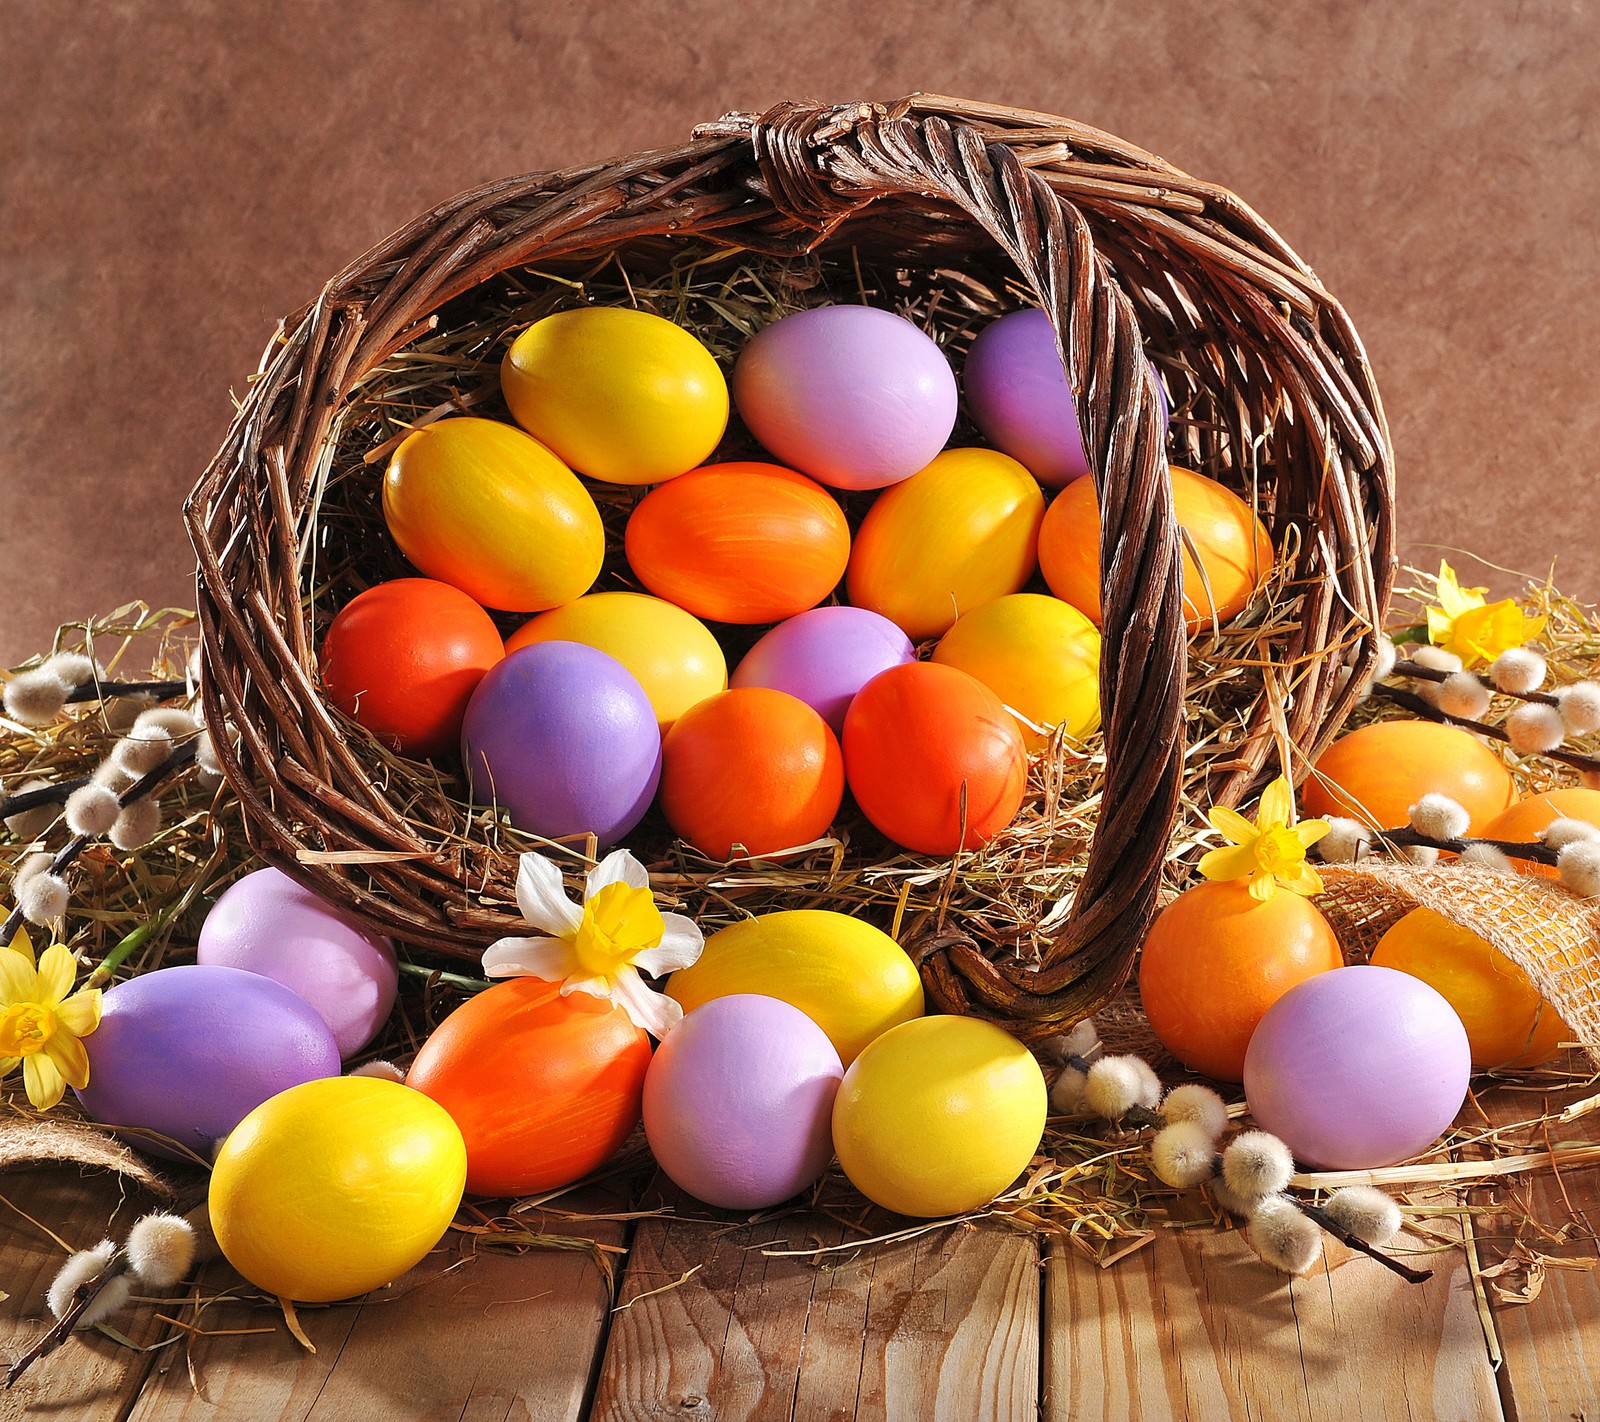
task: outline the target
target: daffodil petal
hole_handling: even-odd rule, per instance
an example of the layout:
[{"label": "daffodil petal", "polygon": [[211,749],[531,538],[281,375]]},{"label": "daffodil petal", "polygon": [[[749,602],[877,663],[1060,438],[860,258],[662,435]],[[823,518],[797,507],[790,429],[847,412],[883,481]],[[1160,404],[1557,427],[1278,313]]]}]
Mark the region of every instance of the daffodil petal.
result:
[{"label": "daffodil petal", "polygon": [[70,950],[61,944],[52,944],[42,955],[37,966],[38,1001],[52,1007],[70,995],[77,973],[77,963]]},{"label": "daffodil petal", "polygon": [[582,978],[570,977],[563,981],[559,994],[564,997],[576,992],[581,992],[597,998],[611,998],[613,994],[613,983],[608,977],[596,975]]},{"label": "daffodil petal", "polygon": [[23,1059],[24,1086],[30,1102],[37,1110],[46,1111],[58,1104],[64,1094],[66,1083],[59,1069],[45,1052],[36,1052]]},{"label": "daffodil petal", "polygon": [[11,1057],[7,1058],[0,1058],[0,1080],[7,1076],[20,1064],[21,1058],[17,1057]]},{"label": "daffodil petal", "polygon": [[1237,812],[1227,807],[1215,806],[1208,813],[1208,820],[1213,828],[1237,845],[1250,843],[1257,837],[1258,831],[1256,825]]},{"label": "daffodil petal", "polygon": [[508,937],[498,940],[485,950],[482,960],[485,975],[492,978],[528,976],[554,982],[561,981],[578,967],[570,939],[539,937],[520,938]]},{"label": "daffodil petal", "polygon": [[26,926],[20,926],[9,945],[10,950],[21,953],[31,965],[35,960],[35,954],[31,939],[26,930]]},{"label": "daffodil petal", "polygon": [[699,959],[704,946],[704,935],[693,920],[679,914],[662,914],[664,929],[660,944],[635,955],[633,962],[638,968],[655,976],[659,976],[689,967]]},{"label": "daffodil petal", "polygon": [[18,1002],[38,1002],[37,975],[32,959],[9,952],[0,953],[0,1008]]},{"label": "daffodil petal", "polygon": [[1287,871],[1279,874],[1278,879],[1279,884],[1288,891],[1307,897],[1321,893],[1324,887],[1323,883],[1316,871],[1310,865],[1303,863],[1295,867],[1295,871]]},{"label": "daffodil petal", "polygon": [[1219,881],[1234,880],[1252,875],[1258,867],[1253,849],[1249,846],[1229,846],[1208,851],[1200,860],[1198,867],[1202,875],[1208,879]]},{"label": "daffodil petal", "polygon": [[683,1017],[682,1007],[676,1000],[650,988],[642,981],[636,972],[627,969],[617,977],[612,997],[625,1010],[634,1024],[659,1039],[663,1039]]},{"label": "daffodil petal", "polygon": [[1273,874],[1263,870],[1253,875],[1250,880],[1248,891],[1252,899],[1262,902],[1270,900],[1276,892],[1277,882]]},{"label": "daffodil petal", "polygon": [[516,897],[523,916],[530,925],[544,933],[559,937],[574,934],[582,921],[582,909],[566,896],[560,870],[554,862],[544,855],[528,851],[520,857],[516,888]]},{"label": "daffodil petal", "polygon": [[609,854],[587,875],[585,900],[592,898],[602,889],[611,883],[622,882],[633,888],[644,889],[649,888],[649,874],[644,865],[625,849],[618,849]]},{"label": "daffodil petal", "polygon": [[98,989],[83,989],[67,998],[55,1008],[58,1025],[75,1036],[82,1037],[92,1034],[100,1024],[102,1009],[102,991]]},{"label": "daffodil petal", "polygon": [[68,1085],[79,1089],[88,1083],[90,1067],[89,1059],[81,1041],[71,1033],[58,1030],[48,1038],[42,1052],[49,1058]]},{"label": "daffodil petal", "polygon": [[1258,823],[1261,827],[1288,825],[1293,822],[1295,810],[1293,792],[1288,780],[1280,774],[1263,791],[1260,799]]},{"label": "daffodil petal", "polygon": [[1311,819],[1299,823],[1291,827],[1292,832],[1296,837],[1303,848],[1308,848],[1322,839],[1330,832],[1331,826],[1326,819]]}]

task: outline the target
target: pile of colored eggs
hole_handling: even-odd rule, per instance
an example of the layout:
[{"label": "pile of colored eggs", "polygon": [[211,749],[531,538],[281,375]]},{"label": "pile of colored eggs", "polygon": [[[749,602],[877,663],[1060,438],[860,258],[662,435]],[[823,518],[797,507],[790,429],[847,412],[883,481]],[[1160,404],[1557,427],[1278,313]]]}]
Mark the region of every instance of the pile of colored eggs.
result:
[{"label": "pile of colored eggs", "polygon": [[[964,365],[969,411],[996,448],[949,448],[960,396],[946,353],[916,325],[884,309],[841,305],[797,311],[749,340],[731,371],[731,404],[770,459],[710,463],[730,419],[730,382],[695,336],[662,318],[626,308],[581,308],[541,319],[516,338],[503,359],[501,385],[515,423],[448,417],[410,433],[394,451],[383,482],[383,514],[398,548],[422,575],[369,587],[334,617],[322,647],[322,674],[332,701],[394,749],[421,758],[460,748],[472,796],[544,838],[623,839],[655,804],[677,836],[716,860],[799,848],[829,833],[846,791],[887,840],[941,857],[986,843],[1012,822],[1024,800],[1028,760],[1058,727],[1080,739],[1099,726],[1099,524],[1071,395],[1049,321],[1037,310],[1000,317],[978,337]],[[1185,567],[1193,627],[1224,621],[1248,604],[1271,568],[1272,544],[1245,502],[1209,480],[1175,469],[1173,497],[1201,565]],[[595,590],[608,552],[595,486],[633,486],[621,549],[627,570]],[[488,610],[533,616],[503,642]]]}]

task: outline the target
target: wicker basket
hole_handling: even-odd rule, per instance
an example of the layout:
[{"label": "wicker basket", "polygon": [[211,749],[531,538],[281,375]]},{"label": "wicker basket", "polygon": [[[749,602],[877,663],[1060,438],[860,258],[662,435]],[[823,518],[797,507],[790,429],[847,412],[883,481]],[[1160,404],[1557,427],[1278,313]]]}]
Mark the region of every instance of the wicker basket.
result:
[{"label": "wicker basket", "polygon": [[[260,854],[413,946],[462,959],[519,924],[512,896],[516,836],[480,831],[451,791],[393,793],[371,743],[325,705],[316,676],[315,640],[330,611],[317,564],[337,538],[323,501],[345,417],[370,374],[508,274],[577,272],[618,251],[645,266],[692,242],[804,258],[843,252],[1021,293],[1052,315],[1079,405],[1102,508],[1104,790],[1072,908],[1031,959],[929,925],[912,947],[936,1003],[997,1018],[1027,1036],[1082,1016],[1121,987],[1155,906],[1180,798],[1234,804],[1291,744],[1312,756],[1342,723],[1386,610],[1392,577],[1392,453],[1364,349],[1344,312],[1285,243],[1237,198],[1111,136],[1056,117],[920,94],[890,105],[781,105],[761,115],[734,114],[700,128],[687,145],[554,173],[506,179],[438,206],[357,260],[286,324],[221,449],[185,508],[199,563],[207,715],[237,727],[237,749],[223,758]],[[1278,617],[1247,672],[1260,684],[1232,723],[1202,728],[1223,753],[1189,770],[1185,744],[1186,633],[1180,597],[1180,535],[1173,516],[1149,353],[1186,418],[1176,426],[1177,460],[1218,475],[1252,496],[1279,549]],[[372,519],[382,464],[368,463]]]}]

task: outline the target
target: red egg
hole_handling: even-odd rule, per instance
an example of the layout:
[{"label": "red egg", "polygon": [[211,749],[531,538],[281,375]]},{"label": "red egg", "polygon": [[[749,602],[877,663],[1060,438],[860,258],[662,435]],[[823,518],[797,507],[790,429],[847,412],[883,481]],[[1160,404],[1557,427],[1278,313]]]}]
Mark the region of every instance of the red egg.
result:
[{"label": "red egg", "polygon": [[645,1073],[652,1057],[649,1038],[619,1007],[580,991],[561,997],[558,984],[523,977],[496,984],[466,1002],[438,1026],[418,1054],[405,1082],[442,1106],[459,1127],[467,1149],[467,1192],[495,1196],[513,1196],[563,1186],[597,1168],[619,1147],[639,1121]]},{"label": "red egg", "polygon": [[824,602],[844,575],[850,552],[849,528],[839,504],[819,483],[789,469],[767,463],[739,462],[703,466],[656,488],[632,511],[625,534],[626,559],[652,593],[708,621],[742,624],[777,622]]},{"label": "red egg", "polygon": [[888,669],[867,683],[852,701],[845,720],[843,747],[848,785],[864,814],[886,837],[914,851],[943,856],[984,845],[1010,824],[1024,802],[1028,759],[1017,723],[995,694],[971,675],[947,665],[916,662]]},{"label": "red egg", "polygon": [[381,583],[359,594],[338,613],[329,626],[322,648],[321,673],[332,703],[387,744],[406,755],[422,758],[443,752],[458,743],[467,704],[481,679],[504,655],[503,641],[487,612],[467,594],[445,583],[419,577]]},{"label": "red egg", "polygon": [[727,859],[737,844],[753,856],[807,844],[826,833],[839,809],[844,789],[843,761],[838,741],[819,713],[795,696],[763,686],[728,690],[699,702],[680,717],[664,740],[660,800],[669,823],[680,837],[714,859]]}]

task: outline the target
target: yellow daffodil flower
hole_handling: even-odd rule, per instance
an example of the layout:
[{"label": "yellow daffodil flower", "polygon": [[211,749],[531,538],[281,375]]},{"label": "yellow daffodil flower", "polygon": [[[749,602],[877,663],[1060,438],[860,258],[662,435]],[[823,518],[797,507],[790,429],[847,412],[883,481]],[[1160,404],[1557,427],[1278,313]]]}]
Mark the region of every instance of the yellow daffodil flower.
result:
[{"label": "yellow daffodil flower", "polygon": [[1426,608],[1430,642],[1459,656],[1466,667],[1492,662],[1503,652],[1523,645],[1543,631],[1545,618],[1526,616],[1511,598],[1488,604],[1485,599],[1487,588],[1462,588],[1451,565],[1442,561],[1436,583],[1438,605]]},{"label": "yellow daffodil flower", "polygon": [[1296,823],[1293,793],[1288,781],[1281,776],[1267,786],[1261,797],[1255,824],[1233,810],[1215,806],[1208,814],[1210,825],[1230,841],[1228,846],[1211,850],[1199,861],[1199,871],[1208,879],[1222,881],[1249,878],[1249,895],[1261,902],[1270,899],[1278,886],[1306,897],[1322,892],[1322,880],[1306,861],[1306,850],[1329,833],[1329,823],[1319,818]]},{"label": "yellow daffodil flower", "polygon": [[77,964],[69,949],[59,943],[48,947],[35,965],[34,950],[25,930],[20,930],[8,948],[0,948],[0,1077],[6,1076],[21,1063],[27,1097],[37,1110],[49,1110],[61,1100],[67,1085],[82,1089],[89,1081],[89,1060],[81,1039],[97,1030],[101,1015],[101,990],[91,988],[72,993]]},{"label": "yellow daffodil flower", "polygon": [[679,1002],[645,985],[639,970],[658,976],[692,965],[700,956],[704,940],[700,929],[686,916],[662,913],[655,904],[645,867],[627,851],[618,849],[588,874],[582,906],[566,898],[559,866],[545,856],[532,852],[521,855],[516,893],[524,918],[548,937],[502,938],[485,950],[482,965],[490,978],[525,975],[560,983],[562,996],[579,991],[610,1000],[624,1009],[635,1024],[660,1039],[682,1018]]}]

